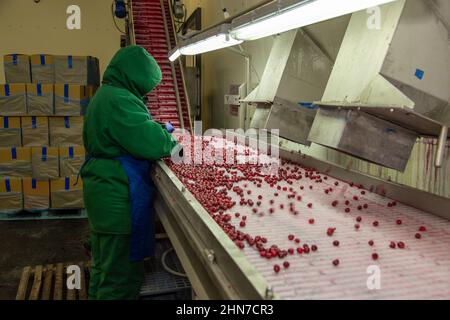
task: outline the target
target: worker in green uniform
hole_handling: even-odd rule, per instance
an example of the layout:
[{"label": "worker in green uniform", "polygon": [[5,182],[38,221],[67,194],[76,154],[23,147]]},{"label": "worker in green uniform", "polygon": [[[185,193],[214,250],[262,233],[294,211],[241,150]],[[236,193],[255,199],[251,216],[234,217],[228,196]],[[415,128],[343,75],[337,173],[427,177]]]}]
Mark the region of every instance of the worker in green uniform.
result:
[{"label": "worker in green uniform", "polygon": [[146,107],[144,97],[158,85],[163,77],[156,60],[144,49],[138,46],[130,46],[119,50],[114,57],[105,71],[102,84],[90,103],[85,116],[83,138],[88,157],[81,171],[84,187],[84,198],[91,230],[91,249],[93,262],[90,280],[89,299],[137,299],[143,279],[144,271],[143,259],[154,254],[154,238],[152,204],[153,185],[150,179],[150,161],[170,156],[177,143],[170,133],[174,128],[169,124],[163,125],[153,121]]}]

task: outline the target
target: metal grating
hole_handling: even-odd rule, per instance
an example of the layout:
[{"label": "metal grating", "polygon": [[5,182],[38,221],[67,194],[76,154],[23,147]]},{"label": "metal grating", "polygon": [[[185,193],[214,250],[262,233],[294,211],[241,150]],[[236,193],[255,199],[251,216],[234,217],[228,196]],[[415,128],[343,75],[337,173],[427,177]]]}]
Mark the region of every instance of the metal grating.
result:
[{"label": "metal grating", "polygon": [[[166,299],[172,297],[178,299],[189,299],[187,291],[190,295],[191,285],[188,278],[173,275],[169,273],[163,268],[161,260],[163,253],[167,250],[171,248],[171,244],[169,240],[159,240],[156,245],[156,256],[145,262],[145,276],[143,285],[141,289],[141,297],[152,297],[153,300],[158,298]],[[168,267],[180,273],[184,273],[183,268],[174,250],[166,256],[166,263]]]}]

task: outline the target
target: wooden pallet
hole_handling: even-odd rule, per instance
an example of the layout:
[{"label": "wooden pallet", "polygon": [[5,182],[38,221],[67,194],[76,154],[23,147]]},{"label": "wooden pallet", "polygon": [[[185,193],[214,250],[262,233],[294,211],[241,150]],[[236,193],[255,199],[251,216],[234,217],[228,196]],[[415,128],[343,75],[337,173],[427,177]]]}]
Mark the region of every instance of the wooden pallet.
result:
[{"label": "wooden pallet", "polygon": [[[87,300],[87,294],[89,271],[91,264],[90,262],[81,262],[79,263],[62,263],[46,265],[46,266],[39,265],[34,267],[28,266],[23,269],[16,297],[16,300]],[[73,265],[78,265],[81,271],[80,276],[81,287],[79,290],[75,289],[69,290],[66,285],[67,277],[67,267]]]}]

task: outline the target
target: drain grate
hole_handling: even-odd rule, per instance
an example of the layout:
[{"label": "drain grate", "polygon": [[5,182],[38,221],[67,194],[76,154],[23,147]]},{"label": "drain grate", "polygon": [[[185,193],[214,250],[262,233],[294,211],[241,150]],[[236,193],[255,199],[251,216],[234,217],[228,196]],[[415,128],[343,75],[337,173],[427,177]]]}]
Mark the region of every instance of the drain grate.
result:
[{"label": "drain grate", "polygon": [[[145,262],[145,273],[144,282],[141,291],[141,297],[155,299],[159,298],[166,299],[190,299],[191,284],[187,278],[173,275],[165,270],[162,265],[161,258],[164,252],[171,248],[171,244],[169,240],[159,240],[156,244],[156,252],[155,257]],[[166,254],[166,265],[173,270],[184,274],[183,268],[174,250]]]}]

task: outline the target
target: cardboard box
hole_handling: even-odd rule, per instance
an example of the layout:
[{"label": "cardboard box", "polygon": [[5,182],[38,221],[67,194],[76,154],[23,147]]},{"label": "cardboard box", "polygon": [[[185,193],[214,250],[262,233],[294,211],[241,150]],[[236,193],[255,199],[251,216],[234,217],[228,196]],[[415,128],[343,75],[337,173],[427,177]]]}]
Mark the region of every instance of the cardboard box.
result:
[{"label": "cardboard box", "polygon": [[49,118],[50,136],[50,145],[56,147],[69,146],[78,145],[82,146],[83,144],[82,131],[83,133],[83,117],[72,117],[67,116],[63,117],[53,117]]},{"label": "cardboard box", "polygon": [[28,115],[43,116],[48,116],[54,114],[54,89],[53,84],[30,84],[32,83],[26,85],[27,97],[27,111]]},{"label": "cardboard box", "polygon": [[21,211],[23,208],[22,185],[22,180],[19,178],[0,178],[0,212],[14,212]]},{"label": "cardboard box", "polygon": [[69,84],[55,84],[55,115],[62,116],[79,116],[84,114],[86,109],[89,102],[88,93],[87,87],[83,85]]},{"label": "cardboard box", "polygon": [[17,83],[13,84],[4,84],[0,85],[0,114],[4,116],[15,116],[26,115],[27,110],[26,105],[26,86],[24,83],[20,84]]},{"label": "cardboard box", "polygon": [[15,83],[27,83],[31,82],[30,58],[28,55],[18,54],[8,54],[3,57],[5,76],[5,81],[10,84]]},{"label": "cardboard box", "polygon": [[77,176],[71,176],[69,177],[65,177],[55,180],[51,180],[50,184],[51,196],[51,208],[56,209],[80,209],[84,208],[83,195],[83,189],[81,177],[77,182]]},{"label": "cardboard box", "polygon": [[49,146],[49,121],[47,117],[40,117],[32,116],[30,117],[21,117],[22,135],[22,142],[23,146],[29,147],[38,146]]},{"label": "cardboard box", "polygon": [[0,116],[0,147],[21,147],[22,145],[21,126],[20,117],[16,117]]},{"label": "cardboard box", "polygon": [[59,152],[58,148],[52,147],[45,147],[34,147],[31,149],[32,159],[32,177],[38,179],[51,179],[60,177],[59,172]]},{"label": "cardboard box", "polygon": [[55,82],[54,77],[54,59],[52,55],[42,54],[35,54],[30,56],[31,68],[31,75],[32,83],[52,84]]},{"label": "cardboard box", "polygon": [[49,180],[40,180],[33,178],[23,178],[23,199],[24,209],[29,210],[47,210],[50,206],[50,184]]},{"label": "cardboard box", "polygon": [[6,177],[4,176],[13,177],[31,177],[32,173],[31,162],[31,149],[24,147],[12,147],[10,148],[0,148],[0,177]]},{"label": "cardboard box", "polygon": [[68,83],[84,85],[94,85],[99,86],[100,82],[99,63],[97,58],[90,56],[57,55],[59,56],[54,56],[55,70],[55,83]]},{"label": "cardboard box", "polygon": [[63,177],[73,175],[78,175],[81,168],[85,161],[85,151],[84,147],[80,146],[72,146],[68,147],[60,147],[59,150],[60,174]]}]

